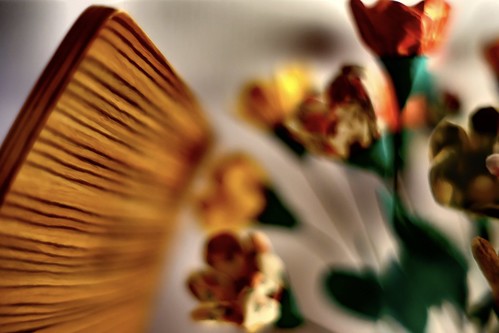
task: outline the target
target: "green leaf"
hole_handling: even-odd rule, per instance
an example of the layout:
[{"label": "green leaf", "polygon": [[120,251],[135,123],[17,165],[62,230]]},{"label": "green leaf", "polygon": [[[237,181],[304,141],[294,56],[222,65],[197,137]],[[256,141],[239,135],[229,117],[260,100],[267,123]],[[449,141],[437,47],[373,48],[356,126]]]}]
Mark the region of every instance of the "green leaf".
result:
[{"label": "green leaf", "polygon": [[275,324],[276,327],[281,328],[294,328],[299,326],[303,324],[305,320],[298,306],[295,298],[291,289],[288,284],[282,291],[280,302],[281,306],[281,311],[280,316],[278,320]]},{"label": "green leaf", "polygon": [[436,257],[441,260],[453,262],[467,270],[467,264],[466,259],[462,254],[449,239],[425,220],[417,216],[410,214],[402,204],[399,199],[385,191],[381,191],[378,196],[381,198],[382,210],[399,240],[400,245],[412,255],[416,254],[423,257],[432,259]]},{"label": "green leaf", "polygon": [[424,332],[427,318],[427,310],[433,306],[439,306],[445,301],[452,303],[460,310],[464,312],[467,306],[467,296],[468,292],[466,280],[468,266],[464,256],[449,239],[425,220],[408,212],[398,198],[383,191],[380,196],[384,210],[398,239],[400,250],[398,268],[392,268],[383,273],[381,278],[382,284],[386,289],[388,307],[392,316],[412,332]]},{"label": "green leaf", "polygon": [[409,272],[405,271],[405,267],[401,266],[398,262],[392,262],[385,272],[382,273],[381,282],[385,291],[386,307],[385,312],[390,316],[396,320],[412,333],[423,333],[426,326],[428,314],[427,311],[427,303],[424,299],[424,296],[421,292],[421,286],[418,286]]},{"label": "green leaf", "polygon": [[281,125],[277,125],[273,130],[273,134],[296,156],[301,159],[307,154],[306,148],[298,141],[296,140],[285,126]]},{"label": "green leaf", "polygon": [[275,191],[269,187],[264,188],[264,193],[266,201],[266,205],[264,209],[256,219],[259,222],[263,224],[289,228],[294,228],[298,226],[299,222],[294,213],[290,211],[288,207],[284,204]]},{"label": "green leaf", "polygon": [[466,272],[452,262],[441,260],[429,260],[403,250],[399,263],[393,263],[391,268],[385,271],[381,279],[386,294],[388,313],[411,332],[424,332],[427,323],[428,309],[434,306],[440,306],[444,301],[452,303],[464,313],[466,307],[467,297]]},{"label": "green leaf", "polygon": [[324,286],[328,296],[333,300],[341,305],[345,308],[355,313],[368,319],[375,320],[380,319],[383,312],[384,306],[383,291],[379,282],[374,273],[369,271],[357,273],[346,270],[341,270],[332,268],[326,275],[324,281]]}]

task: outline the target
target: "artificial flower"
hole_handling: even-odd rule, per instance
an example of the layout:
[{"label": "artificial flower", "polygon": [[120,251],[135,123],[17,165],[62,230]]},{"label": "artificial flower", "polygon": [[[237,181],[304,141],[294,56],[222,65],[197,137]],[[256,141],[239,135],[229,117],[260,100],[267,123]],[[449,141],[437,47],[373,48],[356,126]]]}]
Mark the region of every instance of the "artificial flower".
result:
[{"label": "artificial flower", "polygon": [[286,124],[289,129],[310,151],[327,156],[337,157],[341,159],[348,159],[352,151],[358,148],[367,148],[380,136],[376,122],[376,118],[372,104],[360,78],[360,68],[356,66],[344,66],[339,74],[330,84],[323,95],[316,94],[307,97],[293,116],[289,118]]},{"label": "artificial flower", "polygon": [[263,224],[292,228],[298,226],[299,222],[292,211],[283,202],[272,186],[264,170],[259,164],[244,153],[236,152],[221,158],[212,170],[206,190],[200,194],[194,202],[195,210],[203,226],[210,232],[215,232],[223,230],[238,230],[246,227],[255,222]]},{"label": "artificial flower", "polygon": [[280,315],[280,306],[279,299],[285,283],[284,278],[284,265],[280,258],[271,252],[270,240],[262,233],[254,232],[242,237],[226,231],[213,236],[207,241],[204,254],[205,260],[209,267],[203,270],[195,272],[188,278],[187,285],[193,296],[197,298],[201,303],[192,313],[193,320],[202,321],[208,320],[235,324],[244,328],[249,332],[255,332],[278,320]]},{"label": "artificial flower", "polygon": [[494,72],[495,76],[499,81],[499,38],[497,38],[497,39],[488,44],[485,48],[485,57],[488,63]]},{"label": "artificial flower", "polygon": [[430,139],[430,152],[432,164],[430,175],[430,181],[432,192],[436,200],[441,204],[460,208],[476,213],[495,217],[499,217],[499,180],[487,170],[486,159],[492,152],[498,136],[499,112],[492,107],[480,108],[470,116],[470,129],[469,133],[459,126],[444,121],[438,125]]},{"label": "artificial flower", "polygon": [[201,220],[206,228],[211,231],[217,231],[223,229],[237,229],[245,227],[255,219],[264,209],[266,203],[264,191],[267,181],[267,177],[263,169],[253,160],[248,156],[242,153],[234,153],[226,156],[217,162],[212,172],[209,184],[206,191],[199,197],[195,203],[195,207]]},{"label": "artificial flower", "polygon": [[311,80],[308,70],[299,65],[291,65],[276,72],[272,78],[267,80],[257,80],[246,84],[243,88],[239,98],[238,112],[244,118],[260,127],[268,129],[273,129],[284,121],[285,118],[295,111],[296,107],[300,104],[305,95],[311,91]]},{"label": "artificial flower", "polygon": [[449,4],[443,0],[424,0],[413,6],[407,6],[397,1],[385,0],[380,0],[371,7],[365,6],[361,0],[349,0],[352,13],[356,22],[358,31],[365,44],[377,55],[386,57],[399,56],[411,56],[425,54],[435,49],[442,43],[449,18],[450,8]]}]

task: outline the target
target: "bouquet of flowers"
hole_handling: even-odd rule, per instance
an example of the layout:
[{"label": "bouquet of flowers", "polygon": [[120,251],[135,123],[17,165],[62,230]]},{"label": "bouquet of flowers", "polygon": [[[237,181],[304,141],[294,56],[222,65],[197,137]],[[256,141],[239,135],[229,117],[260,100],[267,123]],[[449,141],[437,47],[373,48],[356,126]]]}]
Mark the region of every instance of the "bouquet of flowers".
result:
[{"label": "bouquet of flowers", "polygon": [[[316,277],[326,298],[348,316],[380,323],[395,330],[419,333],[436,331],[439,313],[446,313],[458,328],[471,333],[497,329],[499,309],[499,260],[490,230],[499,217],[499,113],[494,105],[487,105],[470,112],[466,126],[454,123],[461,110],[458,96],[434,84],[426,61],[444,43],[447,31],[451,29],[451,6],[444,0],[424,0],[410,7],[393,0],[379,0],[371,7],[358,0],[349,0],[349,9],[359,37],[376,58],[384,76],[380,78],[356,64],[347,63],[336,69],[328,84],[321,88],[315,85],[314,73],[303,64],[295,63],[278,70],[271,78],[251,80],[242,86],[236,108],[237,117],[275,139],[294,156],[306,179],[310,181],[310,161],[319,158],[359,174],[367,173],[376,177],[377,190],[356,206],[362,215],[362,209],[377,209],[382,213],[384,226],[393,242],[392,256],[381,265],[375,251],[370,251],[376,267],[367,263],[325,265],[324,271]],[[312,323],[293,292],[293,276],[287,272],[284,262],[271,249],[270,241],[262,232],[290,233],[328,262],[335,249],[341,249],[346,256],[357,257],[347,245],[324,230],[304,221],[273,182],[264,168],[247,153],[238,151],[215,158],[193,201],[195,215],[207,236],[204,249],[205,268],[194,272],[186,278],[187,289],[200,304],[191,312],[193,320],[232,324],[253,332],[272,326],[287,329]],[[472,236],[466,241],[475,261],[468,256],[432,221],[415,211],[407,195],[406,172],[411,166],[410,154],[415,137],[423,138],[429,150],[430,166],[427,179],[432,196],[438,204],[455,209],[469,221]],[[474,266],[478,266],[489,285],[486,294],[478,301],[470,301],[469,275]],[[484,46],[483,54],[495,76],[499,77],[499,44],[496,40]],[[333,204],[317,194],[325,212],[335,209]],[[365,221],[362,231],[368,235],[377,231]],[[338,234],[340,226],[330,219]],[[343,228],[349,221],[339,221]]]}]

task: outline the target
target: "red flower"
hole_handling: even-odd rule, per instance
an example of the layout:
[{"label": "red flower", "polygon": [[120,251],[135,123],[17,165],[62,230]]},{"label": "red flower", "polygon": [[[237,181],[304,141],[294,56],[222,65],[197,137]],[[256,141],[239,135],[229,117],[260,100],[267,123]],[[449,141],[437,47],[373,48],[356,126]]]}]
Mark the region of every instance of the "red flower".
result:
[{"label": "red flower", "polygon": [[359,32],[363,40],[371,50],[380,56],[411,56],[423,54],[430,52],[440,45],[443,39],[449,16],[450,6],[443,0],[424,0],[413,6],[407,6],[399,2],[388,0],[379,0],[373,7],[366,7],[361,0],[350,0],[350,6]]}]

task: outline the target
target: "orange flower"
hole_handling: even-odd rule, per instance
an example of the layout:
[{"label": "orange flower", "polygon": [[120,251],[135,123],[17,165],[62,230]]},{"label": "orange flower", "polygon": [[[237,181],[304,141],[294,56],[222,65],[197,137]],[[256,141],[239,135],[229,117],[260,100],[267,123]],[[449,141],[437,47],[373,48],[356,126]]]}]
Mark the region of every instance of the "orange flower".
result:
[{"label": "orange flower", "polygon": [[493,70],[497,78],[498,77],[499,79],[499,38],[498,38],[486,46],[485,51],[485,57],[487,61]]},{"label": "orange flower", "polygon": [[283,122],[286,117],[293,112],[305,96],[311,89],[311,84],[308,71],[304,67],[297,65],[286,67],[276,73],[272,79],[268,80],[260,80],[248,83],[243,89],[239,98],[238,112],[244,118],[258,126],[265,128],[273,128]]},{"label": "orange flower", "polygon": [[350,5],[359,33],[365,44],[375,53],[380,56],[411,56],[425,54],[432,51],[440,45],[443,39],[449,17],[450,5],[443,0],[424,0],[413,6],[407,6],[396,1],[386,0],[379,0],[373,7],[366,7],[361,0],[350,0]]},{"label": "orange flower", "polygon": [[211,231],[217,231],[223,229],[238,229],[247,226],[265,208],[265,197],[263,191],[267,182],[267,178],[264,171],[256,162],[246,155],[241,153],[233,153],[220,160],[214,168],[207,191],[196,201],[195,206],[200,218],[207,229]]},{"label": "orange flower", "polygon": [[208,241],[205,248],[205,259],[210,268],[194,272],[188,279],[187,285],[193,296],[197,298],[201,303],[192,313],[193,319],[199,321],[211,320],[231,323],[241,326],[250,332],[256,331],[277,320],[280,313],[279,297],[284,284],[284,265],[280,258],[271,252],[270,240],[262,233],[255,232],[243,237],[226,232],[213,235]]},{"label": "orange flower", "polygon": [[373,107],[366,91],[361,81],[359,68],[355,66],[344,66],[341,73],[335,78],[326,91],[325,96],[316,95],[310,96],[304,101],[295,115],[288,120],[286,124],[289,129],[308,150],[319,154],[346,159],[350,156],[350,152],[358,146],[365,148],[369,147],[379,136]]}]

